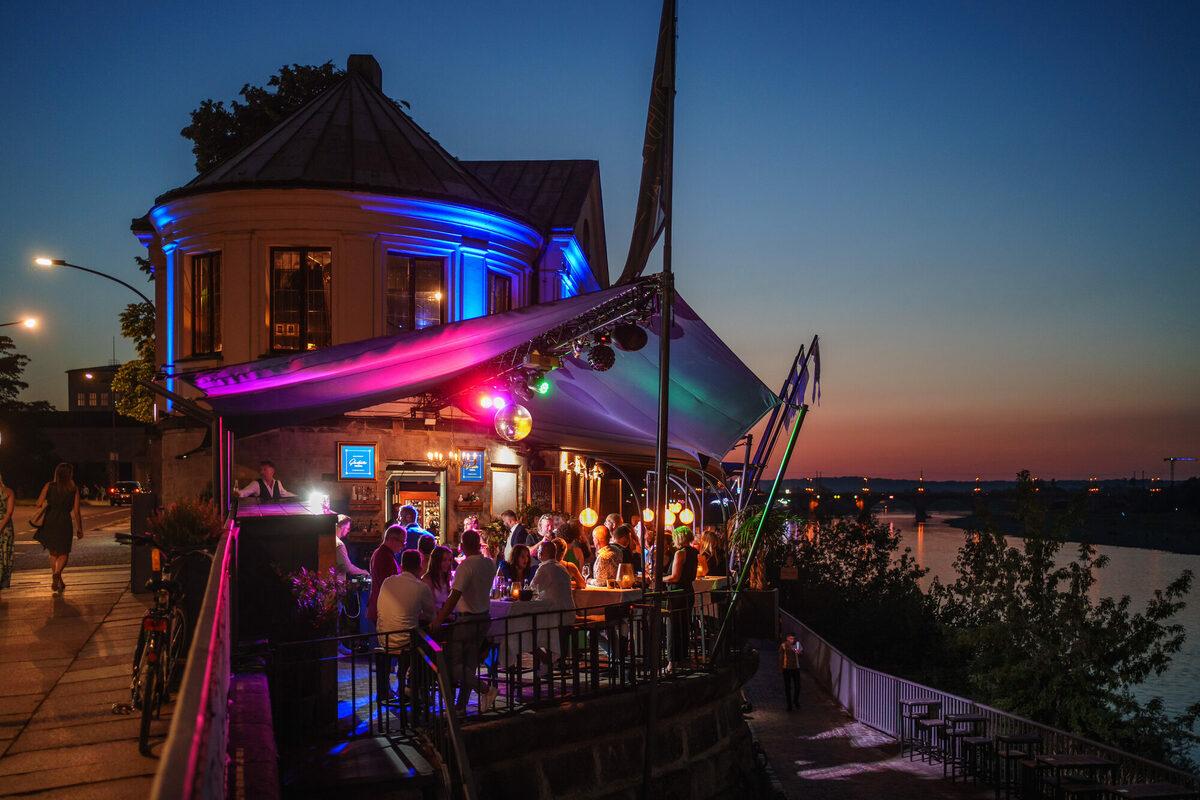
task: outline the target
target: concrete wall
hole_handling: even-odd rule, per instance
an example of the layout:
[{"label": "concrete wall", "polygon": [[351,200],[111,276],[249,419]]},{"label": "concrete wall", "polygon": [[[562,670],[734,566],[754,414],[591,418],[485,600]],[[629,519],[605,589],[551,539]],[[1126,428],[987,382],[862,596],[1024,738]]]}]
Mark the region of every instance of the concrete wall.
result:
[{"label": "concrete wall", "polygon": [[[522,800],[633,800],[641,795],[648,685],[637,689],[567,704],[533,714],[467,726],[464,731],[466,748],[481,799],[518,798]],[[748,665],[663,683],[659,686],[659,722],[650,796],[662,800],[760,796],[751,735],[741,715],[740,688],[755,667]]]}]

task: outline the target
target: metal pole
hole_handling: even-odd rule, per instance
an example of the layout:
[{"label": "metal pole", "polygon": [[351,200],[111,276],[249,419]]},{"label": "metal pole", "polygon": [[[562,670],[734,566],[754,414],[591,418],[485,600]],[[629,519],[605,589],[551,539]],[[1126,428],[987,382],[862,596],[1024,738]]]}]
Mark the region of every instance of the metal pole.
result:
[{"label": "metal pole", "polygon": [[745,437],[745,448],[742,473],[741,478],[741,485],[738,498],[738,508],[739,512],[745,506],[746,496],[746,488],[749,481],[749,468],[751,451],[753,444],[753,433],[747,433]]},{"label": "metal pole", "polygon": [[791,457],[799,431],[809,408],[806,404],[802,404],[797,414],[797,418],[785,449],[779,471],[773,483],[757,527],[756,532],[723,621],[713,645],[710,659],[715,659],[723,640],[761,543],[762,532],[774,502],[782,479]]},{"label": "metal pole", "polygon": [[152,306],[155,304],[140,291],[128,283],[109,274],[85,267],[67,262],[61,259],[38,259],[39,265],[46,266],[63,266],[72,268],[87,272],[113,281],[122,285],[129,289],[139,296],[144,302]]}]

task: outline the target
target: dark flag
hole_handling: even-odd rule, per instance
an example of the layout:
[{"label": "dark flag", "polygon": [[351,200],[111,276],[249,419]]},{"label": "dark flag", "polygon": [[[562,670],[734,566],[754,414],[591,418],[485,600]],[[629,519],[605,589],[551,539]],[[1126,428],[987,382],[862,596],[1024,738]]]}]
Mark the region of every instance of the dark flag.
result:
[{"label": "dark flag", "polygon": [[650,254],[663,231],[670,212],[670,196],[663,188],[669,185],[671,168],[670,137],[673,110],[675,51],[675,0],[664,0],[647,119],[643,151],[643,166],[634,228],[626,264],[617,284],[625,284],[636,280],[644,271]]}]

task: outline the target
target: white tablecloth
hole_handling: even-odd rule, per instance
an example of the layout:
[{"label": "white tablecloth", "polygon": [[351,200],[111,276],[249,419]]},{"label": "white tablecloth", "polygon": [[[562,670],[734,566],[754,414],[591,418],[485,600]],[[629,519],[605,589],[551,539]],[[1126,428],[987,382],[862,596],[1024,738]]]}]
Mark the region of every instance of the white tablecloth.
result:
[{"label": "white tablecloth", "polygon": [[589,587],[584,589],[574,589],[572,593],[576,608],[582,610],[640,600],[643,594],[641,589],[611,589],[595,587]]},{"label": "white tablecloth", "polygon": [[491,622],[488,636],[498,644],[498,663],[502,667],[518,663],[521,653],[532,652],[538,648],[548,650],[557,658],[561,653],[561,639],[559,632],[562,628],[573,626],[575,619],[575,609],[554,612],[549,600],[512,601],[502,600],[491,600],[490,605]]}]

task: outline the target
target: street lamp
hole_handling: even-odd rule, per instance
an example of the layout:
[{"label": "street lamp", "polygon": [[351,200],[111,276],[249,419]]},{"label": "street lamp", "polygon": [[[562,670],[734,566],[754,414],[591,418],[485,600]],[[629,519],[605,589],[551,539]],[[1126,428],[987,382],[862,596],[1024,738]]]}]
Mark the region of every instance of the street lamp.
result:
[{"label": "street lamp", "polygon": [[109,274],[74,264],[69,263],[61,259],[53,259],[45,257],[38,257],[34,259],[35,264],[43,267],[60,266],[72,268],[87,272],[113,281],[122,285],[129,289],[139,296],[145,302],[153,306],[153,302],[140,291],[128,283]]},{"label": "street lamp", "polygon": [[32,329],[37,326],[37,319],[31,317],[26,319],[3,323],[0,323],[0,327],[5,327],[15,325],[23,325],[24,327]]}]

